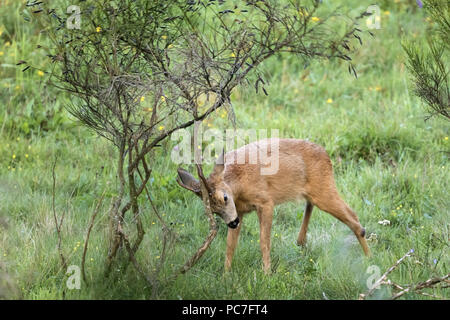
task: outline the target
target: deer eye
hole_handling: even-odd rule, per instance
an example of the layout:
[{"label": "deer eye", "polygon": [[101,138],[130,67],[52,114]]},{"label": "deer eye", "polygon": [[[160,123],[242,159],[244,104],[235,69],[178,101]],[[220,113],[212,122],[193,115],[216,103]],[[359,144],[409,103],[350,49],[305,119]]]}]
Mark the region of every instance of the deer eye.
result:
[{"label": "deer eye", "polygon": [[224,201],[227,202],[228,198],[228,197],[225,193],[224,195]]}]

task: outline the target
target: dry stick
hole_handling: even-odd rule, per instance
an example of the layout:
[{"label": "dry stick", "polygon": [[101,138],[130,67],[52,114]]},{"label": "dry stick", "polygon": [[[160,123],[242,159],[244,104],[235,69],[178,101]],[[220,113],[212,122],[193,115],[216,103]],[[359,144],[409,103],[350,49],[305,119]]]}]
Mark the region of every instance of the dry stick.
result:
[{"label": "dry stick", "polygon": [[360,294],[359,299],[359,300],[363,300],[367,297],[373,294],[373,293],[381,284],[392,271],[407,257],[412,256],[410,255],[414,252],[412,251],[410,251],[407,253],[401,258],[383,274],[380,279],[377,280],[369,291],[365,294]]},{"label": "dry stick", "polygon": [[398,290],[404,290],[404,288],[396,283],[392,281],[389,279],[385,280],[387,281],[383,281],[379,284],[384,285],[388,285],[393,287]]},{"label": "dry stick", "polygon": [[437,284],[444,282],[445,282],[445,280],[449,278],[450,274],[450,273],[442,277],[432,278],[431,278],[423,282],[421,282],[415,285],[411,285],[405,289],[396,294],[391,297],[392,301],[400,297],[408,292],[421,290],[425,288],[429,288],[433,287]]},{"label": "dry stick", "polygon": [[101,204],[103,200],[106,190],[105,190],[102,195],[99,201],[98,202],[93,214],[88,228],[84,245],[84,248],[82,257],[81,270],[83,279],[85,283],[88,283],[86,278],[85,269],[85,259],[86,255],[91,231],[93,227],[94,222],[99,210]]},{"label": "dry stick", "polygon": [[447,300],[446,298],[432,294],[430,294],[423,292],[418,291],[415,293],[420,294],[426,296],[433,297],[431,298],[442,300]]},{"label": "dry stick", "polygon": [[55,206],[55,200],[56,178],[55,173],[56,161],[57,159],[55,158],[52,168],[52,177],[53,181],[52,192],[52,208],[54,220],[58,237],[58,246],[57,244],[59,254],[61,261],[62,266],[64,270],[67,270],[67,265],[66,261],[62,252],[61,244],[62,240],[61,235],[61,228],[64,217],[64,213],[59,223],[57,218]]},{"label": "dry stick", "polygon": [[[382,285],[386,285],[391,286],[395,289],[396,289],[400,291],[405,290],[405,288],[390,280],[390,279],[386,279],[388,280],[381,282]],[[440,299],[444,300],[445,298],[435,295],[419,291],[417,291],[414,293],[420,294],[426,296],[432,297],[436,299]],[[442,286],[441,288],[443,288]]]},{"label": "dry stick", "polygon": [[197,164],[197,171],[200,178],[201,183],[202,195],[203,202],[205,206],[205,214],[209,221],[210,227],[210,231],[207,237],[204,242],[197,251],[184,265],[175,276],[175,278],[180,274],[184,274],[192,268],[207,250],[212,242],[216,236],[218,231],[218,227],[214,218],[210,205],[210,201],[207,182],[205,177],[204,177],[201,165]]}]

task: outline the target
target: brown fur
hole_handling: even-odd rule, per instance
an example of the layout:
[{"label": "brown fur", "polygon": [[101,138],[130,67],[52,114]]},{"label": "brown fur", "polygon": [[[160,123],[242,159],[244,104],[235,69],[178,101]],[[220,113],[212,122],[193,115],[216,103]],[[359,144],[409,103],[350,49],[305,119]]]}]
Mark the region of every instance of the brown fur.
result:
[{"label": "brown fur", "polygon": [[[252,165],[249,156],[257,153],[259,149],[266,147],[270,157],[275,140],[267,139],[249,144],[226,154],[224,160],[224,165],[216,164],[213,172],[207,180],[213,191],[211,198],[213,211],[221,215],[227,224],[239,217],[240,223],[236,229],[228,229],[225,269],[230,270],[233,254],[236,248],[244,214],[257,210],[260,228],[260,243],[263,260],[263,268],[265,272],[270,272],[270,237],[274,206],[289,201],[305,199],[307,203],[297,243],[301,246],[305,244],[308,225],[314,205],[329,213],[347,225],[353,231],[360,243],[365,254],[371,255],[364,236],[365,232],[354,211],[340,198],[334,181],[331,161],[324,148],[308,141],[293,139],[279,139],[279,167],[277,173],[270,175],[261,175],[260,169],[266,165],[259,160]],[[179,184],[201,196],[198,181],[183,170],[179,170],[180,179]],[[245,156],[245,164],[236,164],[236,158]],[[224,193],[228,198],[227,202],[224,201]]]}]

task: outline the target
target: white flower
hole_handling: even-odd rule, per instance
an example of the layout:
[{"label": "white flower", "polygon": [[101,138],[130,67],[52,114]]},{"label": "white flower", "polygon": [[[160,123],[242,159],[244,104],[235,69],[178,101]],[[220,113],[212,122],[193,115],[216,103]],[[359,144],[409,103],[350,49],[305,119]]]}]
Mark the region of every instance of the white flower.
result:
[{"label": "white flower", "polygon": [[375,233],[371,233],[369,237],[368,236],[367,241],[377,241],[377,235]]},{"label": "white flower", "polygon": [[385,220],[378,221],[378,224],[383,225],[390,225],[390,221],[385,219]]}]

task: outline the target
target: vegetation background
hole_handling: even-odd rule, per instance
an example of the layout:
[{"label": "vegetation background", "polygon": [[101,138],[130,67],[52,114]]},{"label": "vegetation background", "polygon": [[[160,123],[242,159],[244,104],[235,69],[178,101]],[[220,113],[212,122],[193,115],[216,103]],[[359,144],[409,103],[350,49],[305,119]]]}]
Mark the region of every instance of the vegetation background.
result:
[{"label": "vegetation background", "polygon": [[[340,61],[320,62],[305,66],[293,57],[269,60],[264,66],[269,95],[255,94],[254,88],[239,88],[232,96],[238,128],[279,129],[281,137],[308,139],[324,146],[332,158],[338,189],[347,203],[355,210],[366,229],[373,258],[365,259],[351,231],[343,224],[316,208],[309,228],[307,248],[298,248],[295,243],[300,228],[304,204],[285,204],[276,209],[272,232],[273,275],[267,276],[262,273],[257,216],[253,214],[246,217],[230,275],[223,275],[226,229],[223,223],[210,249],[193,269],[173,282],[164,282],[174,269],[178,269],[202,242],[208,230],[201,201],[178,186],[175,180],[177,167],[163,150],[173,145],[164,145],[151,182],[154,203],[177,234],[176,246],[166,261],[159,276],[163,285],[156,295],[160,299],[355,299],[367,290],[368,266],[377,266],[382,273],[412,248],[415,254],[390,275],[392,280],[401,284],[417,283],[449,272],[449,214],[450,202],[448,198],[450,135],[448,122],[439,118],[426,119],[426,111],[421,101],[412,95],[401,40],[414,38],[421,42],[433,22],[415,2],[406,0],[380,1],[376,4],[381,8],[380,30],[372,30],[375,38],[368,38],[354,59],[358,78],[348,75],[346,63]],[[0,297],[34,299],[144,299],[149,297],[150,287],[132,267],[117,266],[109,278],[103,276],[107,247],[108,200],[115,194],[115,148],[70,117],[63,107],[70,97],[57,91],[46,83],[47,74],[31,68],[25,72],[17,64],[21,59],[36,64],[46,60],[36,49],[37,45],[44,45],[40,34],[26,10],[24,1],[0,0]],[[67,290],[67,275],[60,265],[52,206],[52,165],[56,158],[55,208],[58,215],[66,212],[62,230],[62,248],[70,265],[80,265],[86,231],[97,200],[105,191],[105,198],[94,226],[87,254],[86,269],[89,285],[82,282],[80,290]],[[142,203],[146,236],[137,257],[146,269],[156,268],[159,258],[158,226],[149,203]],[[342,9],[361,14],[373,1],[342,1]],[[229,126],[227,112],[221,111],[205,123],[208,127],[225,128]],[[376,291],[375,298],[388,298],[392,293],[386,287]],[[447,289],[436,289],[428,293],[449,298]],[[428,299],[423,295],[407,294],[404,299]],[[330,1],[323,1],[323,5],[331,6]],[[388,219],[390,224],[379,224]]]}]

